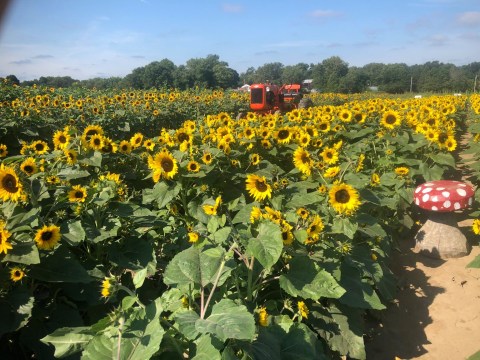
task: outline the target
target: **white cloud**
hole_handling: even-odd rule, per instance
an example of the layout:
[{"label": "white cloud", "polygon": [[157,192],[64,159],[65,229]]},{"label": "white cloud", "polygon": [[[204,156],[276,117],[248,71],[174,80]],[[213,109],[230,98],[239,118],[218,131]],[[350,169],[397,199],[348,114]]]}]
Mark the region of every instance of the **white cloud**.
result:
[{"label": "white cloud", "polygon": [[461,14],[457,17],[457,22],[462,25],[469,26],[479,26],[480,24],[480,12],[475,11],[471,11],[469,12],[465,12]]},{"label": "white cloud", "polygon": [[341,14],[342,13],[330,10],[315,10],[310,13],[311,18],[312,17],[318,19],[322,19],[336,17],[340,16]]},{"label": "white cloud", "polygon": [[243,7],[241,5],[228,3],[224,3],[223,5],[222,3],[222,10],[227,13],[239,13],[243,11]]}]

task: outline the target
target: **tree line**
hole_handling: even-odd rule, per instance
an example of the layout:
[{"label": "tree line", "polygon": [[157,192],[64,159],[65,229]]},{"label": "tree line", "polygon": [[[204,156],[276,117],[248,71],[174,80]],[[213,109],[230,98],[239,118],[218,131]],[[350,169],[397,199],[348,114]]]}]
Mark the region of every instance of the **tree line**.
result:
[{"label": "tree line", "polygon": [[404,63],[385,64],[381,63],[370,63],[361,67],[352,66],[337,56],[330,57],[317,64],[300,63],[286,66],[279,62],[267,63],[257,68],[251,67],[241,74],[229,67],[227,62],[221,61],[218,55],[209,55],[204,58],[192,58],[183,65],[178,66],[168,59],[152,62],[145,66],[136,68],[124,77],[96,78],[79,81],[68,76],[58,77],[43,77],[30,81],[19,82],[15,75],[9,75],[7,79],[20,85],[30,85],[34,84],[56,87],[80,86],[99,89],[118,88],[148,89],[155,88],[175,88],[181,90],[192,88],[231,89],[247,84],[269,81],[276,84],[293,83],[300,83],[307,79],[312,79],[311,86],[321,92],[356,93],[371,89],[392,93],[417,92],[470,92],[478,89],[477,78],[480,73],[480,61],[461,66],[437,61],[426,62],[422,65],[408,65]]}]

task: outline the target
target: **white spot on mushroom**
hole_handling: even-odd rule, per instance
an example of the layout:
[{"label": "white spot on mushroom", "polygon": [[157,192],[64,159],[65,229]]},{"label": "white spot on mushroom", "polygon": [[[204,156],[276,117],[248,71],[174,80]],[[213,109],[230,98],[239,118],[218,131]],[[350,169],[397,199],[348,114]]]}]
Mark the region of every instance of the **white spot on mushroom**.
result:
[{"label": "white spot on mushroom", "polygon": [[448,200],[444,202],[443,205],[444,208],[450,208],[451,204],[452,203]]},{"label": "white spot on mushroom", "polygon": [[438,207],[434,206],[432,206],[431,210],[436,211],[438,211]]},{"label": "white spot on mushroom", "polygon": [[422,193],[428,193],[432,191],[434,189],[430,187],[426,187],[428,188],[424,188],[422,191]]},{"label": "white spot on mushroom", "polygon": [[439,200],[438,196],[432,196],[431,199],[432,202],[438,202]]},{"label": "white spot on mushroom", "polygon": [[416,197],[415,202],[417,206],[420,205],[420,200],[421,199],[417,198]]},{"label": "white spot on mushroom", "polygon": [[420,186],[416,188],[415,193],[419,193],[420,192],[422,188]]},{"label": "white spot on mushroom", "polygon": [[467,194],[465,190],[463,189],[458,188],[457,190],[456,188],[456,191],[459,195],[463,197],[467,195],[465,194]]},{"label": "white spot on mushroom", "polygon": [[422,198],[423,203],[424,202],[427,202],[428,201],[430,197],[429,194],[424,194]]},{"label": "white spot on mushroom", "polygon": [[437,187],[436,190],[439,191],[445,190],[445,187]]},{"label": "white spot on mushroom", "polygon": [[461,204],[459,202],[455,202],[454,204],[454,208],[455,210],[459,210],[461,208]]},{"label": "white spot on mushroom", "polygon": [[451,194],[447,191],[442,191],[442,195],[446,198],[448,198],[450,195]]},{"label": "white spot on mushroom", "polygon": [[473,201],[472,197],[471,199],[470,197],[468,200],[468,205],[472,205]]}]

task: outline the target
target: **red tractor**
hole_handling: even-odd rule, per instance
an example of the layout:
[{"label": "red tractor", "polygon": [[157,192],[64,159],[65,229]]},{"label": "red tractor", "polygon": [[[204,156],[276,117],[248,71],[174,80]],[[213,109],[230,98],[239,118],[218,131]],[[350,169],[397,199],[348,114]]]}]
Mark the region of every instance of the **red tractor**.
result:
[{"label": "red tractor", "polygon": [[313,106],[311,99],[303,98],[304,93],[300,84],[287,84],[280,87],[280,86],[274,84],[266,83],[252,84],[250,87],[250,110],[260,113],[273,113],[277,112],[284,113],[297,108],[305,108]]}]

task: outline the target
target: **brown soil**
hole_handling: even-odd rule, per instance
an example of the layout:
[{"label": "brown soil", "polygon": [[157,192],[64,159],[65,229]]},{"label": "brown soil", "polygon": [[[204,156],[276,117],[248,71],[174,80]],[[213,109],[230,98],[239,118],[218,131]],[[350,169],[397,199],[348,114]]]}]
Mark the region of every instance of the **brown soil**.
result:
[{"label": "brown soil", "polygon": [[434,360],[446,359],[450,360],[465,359],[480,349],[479,335],[480,331],[480,269],[466,268],[467,264],[480,254],[480,246],[473,246],[470,254],[464,257],[445,260],[433,259],[413,252],[413,243],[406,241],[399,246],[399,251],[394,254],[392,269],[398,280],[398,290],[397,299],[380,315],[380,321],[372,327],[373,338],[366,341],[367,360],[411,359]]}]

